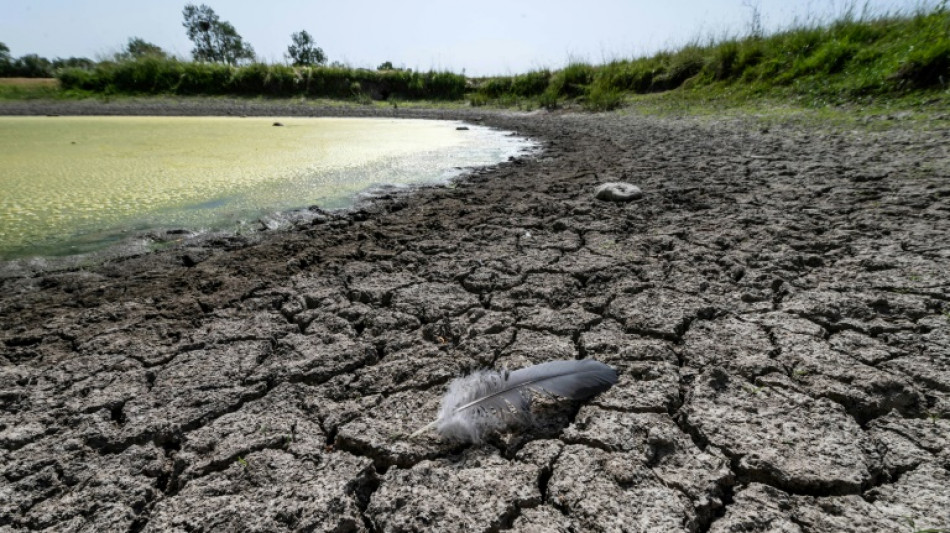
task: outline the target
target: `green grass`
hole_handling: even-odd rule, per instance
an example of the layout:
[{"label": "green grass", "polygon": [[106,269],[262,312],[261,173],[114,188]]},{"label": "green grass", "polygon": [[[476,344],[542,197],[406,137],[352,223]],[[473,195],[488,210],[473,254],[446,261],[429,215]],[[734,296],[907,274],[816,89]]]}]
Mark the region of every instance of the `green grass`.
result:
[{"label": "green grass", "polygon": [[[950,82],[950,12],[945,3],[936,8],[911,14],[860,18],[849,14],[829,24],[796,27],[767,36],[730,39],[692,45],[642,58],[615,61],[602,65],[572,64],[557,72],[542,71],[513,77],[499,77],[482,80],[470,99],[483,105],[519,98],[527,98],[544,107],[577,104],[592,110],[610,110],[630,101],[632,95],[675,93],[696,93],[730,104],[765,98],[796,100],[799,105],[815,107],[894,99],[923,94],[945,101]],[[513,91],[515,78],[549,79],[547,86],[534,85],[532,91]],[[684,98],[695,102],[698,98],[686,94]]]},{"label": "green grass", "polygon": [[0,101],[7,100],[22,100],[55,99],[74,98],[88,96],[88,94],[80,94],[74,91],[66,91],[62,90],[58,81],[50,78],[0,78]]}]

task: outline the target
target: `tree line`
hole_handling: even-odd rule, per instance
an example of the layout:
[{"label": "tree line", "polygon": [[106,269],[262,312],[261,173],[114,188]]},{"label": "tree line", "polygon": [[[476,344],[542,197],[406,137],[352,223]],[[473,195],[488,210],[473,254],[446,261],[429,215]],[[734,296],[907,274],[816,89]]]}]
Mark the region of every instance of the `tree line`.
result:
[{"label": "tree line", "polygon": [[[210,6],[187,4],[182,11],[184,29],[194,46],[190,53],[195,62],[220,63],[232,66],[237,66],[254,62],[256,57],[252,45],[245,41],[230,22],[222,20]],[[48,59],[35,54],[28,54],[18,58],[12,57],[8,46],[0,41],[0,77],[53,77],[58,70],[65,68],[93,68],[98,62],[82,57]],[[327,65],[328,59],[322,48],[318,47],[310,33],[304,30],[291,34],[291,42],[284,56],[292,66],[300,67]],[[132,37],[119,52],[103,61],[112,62],[134,61],[146,58],[175,59],[159,46],[138,37]],[[391,69],[391,63],[387,62],[379,67],[388,65]]]},{"label": "tree line", "polygon": [[28,77],[33,78],[52,77],[56,70],[67,67],[90,68],[96,63],[88,58],[71,57],[66,59],[58,58],[51,60],[35,54],[28,54],[18,58],[12,57],[8,46],[0,41],[0,77]]}]

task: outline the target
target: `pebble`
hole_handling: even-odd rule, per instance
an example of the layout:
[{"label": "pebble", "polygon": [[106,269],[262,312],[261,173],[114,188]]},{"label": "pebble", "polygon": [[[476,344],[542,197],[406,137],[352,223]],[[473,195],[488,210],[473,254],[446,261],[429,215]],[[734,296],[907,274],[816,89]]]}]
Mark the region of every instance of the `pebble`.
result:
[{"label": "pebble", "polygon": [[624,182],[609,182],[598,186],[595,192],[595,197],[600,200],[619,202],[627,202],[642,198],[643,192],[638,186]]}]

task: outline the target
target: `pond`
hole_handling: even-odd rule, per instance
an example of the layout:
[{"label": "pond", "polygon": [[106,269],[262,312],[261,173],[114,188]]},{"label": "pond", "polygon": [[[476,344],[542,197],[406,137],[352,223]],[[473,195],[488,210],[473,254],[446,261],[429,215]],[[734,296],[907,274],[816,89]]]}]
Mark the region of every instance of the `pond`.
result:
[{"label": "pond", "polygon": [[273,221],[287,213],[314,205],[327,209],[348,207],[361,192],[383,185],[404,186],[445,182],[469,168],[496,164],[533,147],[532,143],[497,130],[471,125],[460,131],[460,122],[404,119],[181,117],[0,117],[0,260],[32,256],[60,256],[93,251],[158,230],[180,229],[190,232],[238,230],[263,218]]}]

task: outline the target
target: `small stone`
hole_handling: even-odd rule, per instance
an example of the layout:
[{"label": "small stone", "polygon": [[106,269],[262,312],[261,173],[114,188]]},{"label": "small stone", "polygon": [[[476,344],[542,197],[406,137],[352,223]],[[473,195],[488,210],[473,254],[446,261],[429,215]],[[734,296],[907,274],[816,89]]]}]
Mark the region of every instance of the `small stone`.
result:
[{"label": "small stone", "polygon": [[280,122],[275,122],[271,125],[275,127],[280,127],[285,126]]},{"label": "small stone", "polygon": [[458,131],[467,131],[470,129],[466,126],[460,126],[455,129]]},{"label": "small stone", "polygon": [[595,197],[600,200],[619,202],[627,202],[642,198],[642,190],[637,186],[629,183],[621,182],[610,182],[600,185],[595,192]]}]

